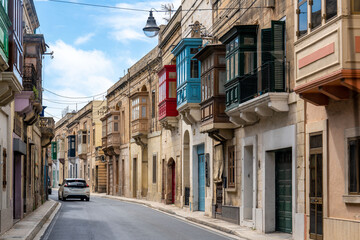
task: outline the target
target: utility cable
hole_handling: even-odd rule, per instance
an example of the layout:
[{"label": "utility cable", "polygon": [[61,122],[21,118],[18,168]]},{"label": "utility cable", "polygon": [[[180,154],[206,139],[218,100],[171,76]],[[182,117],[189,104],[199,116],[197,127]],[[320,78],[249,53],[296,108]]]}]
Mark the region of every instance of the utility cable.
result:
[{"label": "utility cable", "polygon": [[59,119],[62,119],[60,117],[53,115],[46,111],[44,111],[44,112],[52,117]]},{"label": "utility cable", "polygon": [[90,98],[99,97],[97,96],[103,95],[107,93],[106,91],[101,93],[90,96],[80,97],[72,97],[61,95],[47,89],[44,88],[42,89],[50,93],[63,98],[74,99],[83,99]]},{"label": "utility cable", "polygon": [[[53,2],[69,4],[86,6],[102,8],[106,8],[113,9],[130,11],[147,12],[150,10],[146,9],[133,8],[123,7],[113,6],[107,5],[95,4],[76,2],[60,0],[48,0],[49,2]],[[182,9],[179,11],[184,11],[188,12],[193,11],[211,11],[214,9],[210,8],[205,8],[203,9]],[[175,12],[178,10],[158,10],[154,9],[155,12]],[[220,8],[217,10],[222,10],[241,9],[247,9],[245,8],[238,7],[236,8]],[[256,8],[265,8],[263,7],[253,7]]]}]

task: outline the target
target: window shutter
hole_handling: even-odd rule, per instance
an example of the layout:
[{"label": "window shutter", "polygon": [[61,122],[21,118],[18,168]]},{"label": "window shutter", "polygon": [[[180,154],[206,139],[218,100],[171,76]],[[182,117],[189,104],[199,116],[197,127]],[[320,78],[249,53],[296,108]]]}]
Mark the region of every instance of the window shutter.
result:
[{"label": "window shutter", "polygon": [[262,79],[261,77],[262,86],[261,88],[262,92],[268,92],[270,87],[270,82],[272,74],[273,59],[272,52],[272,31],[269,27],[269,29],[262,29],[261,34],[261,56],[262,62],[261,73]]},{"label": "window shutter", "polygon": [[285,22],[283,21],[272,21],[272,25],[273,49],[274,68],[273,75],[273,85],[271,86],[273,91],[285,91],[285,62],[284,64],[285,58]]}]

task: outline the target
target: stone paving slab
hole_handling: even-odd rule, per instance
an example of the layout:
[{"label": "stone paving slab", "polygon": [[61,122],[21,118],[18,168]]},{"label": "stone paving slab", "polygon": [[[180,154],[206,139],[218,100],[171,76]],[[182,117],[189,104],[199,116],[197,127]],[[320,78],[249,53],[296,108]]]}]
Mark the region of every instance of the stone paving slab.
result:
[{"label": "stone paving slab", "polygon": [[0,236],[0,240],[15,240],[13,239],[22,240],[29,240],[33,239],[53,212],[59,203],[52,200],[48,200],[42,205],[23,219],[19,221],[10,229],[6,232]]},{"label": "stone paving slab", "polygon": [[205,215],[203,212],[190,212],[187,208],[182,209],[173,205],[167,205],[162,203],[149,201],[148,200],[128,198],[124,197],[117,196],[113,196],[104,194],[91,193],[92,195],[101,197],[106,198],[135,203],[141,204],[182,218],[192,222],[206,226],[226,233],[232,234],[236,236],[244,239],[253,240],[291,240],[292,238],[291,234],[281,233],[274,233],[266,234],[257,232],[254,230],[235,224],[218,219],[215,219]]}]

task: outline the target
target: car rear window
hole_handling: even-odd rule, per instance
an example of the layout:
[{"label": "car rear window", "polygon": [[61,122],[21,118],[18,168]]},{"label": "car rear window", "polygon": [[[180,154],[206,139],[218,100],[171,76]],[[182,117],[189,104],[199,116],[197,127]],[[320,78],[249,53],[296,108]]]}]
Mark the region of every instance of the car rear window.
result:
[{"label": "car rear window", "polygon": [[75,187],[82,188],[87,186],[86,181],[82,180],[69,180],[65,183],[67,183],[68,187]]}]

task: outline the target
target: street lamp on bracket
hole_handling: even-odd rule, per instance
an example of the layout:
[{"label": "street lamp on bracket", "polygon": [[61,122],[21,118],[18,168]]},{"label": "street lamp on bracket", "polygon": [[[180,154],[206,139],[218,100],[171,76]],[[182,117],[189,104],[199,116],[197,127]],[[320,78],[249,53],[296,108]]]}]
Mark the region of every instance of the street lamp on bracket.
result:
[{"label": "street lamp on bracket", "polygon": [[146,26],[143,29],[144,33],[147,37],[152,38],[158,35],[160,28],[157,26],[155,18],[153,16],[153,12],[154,11],[150,10],[149,16],[147,20]]}]

